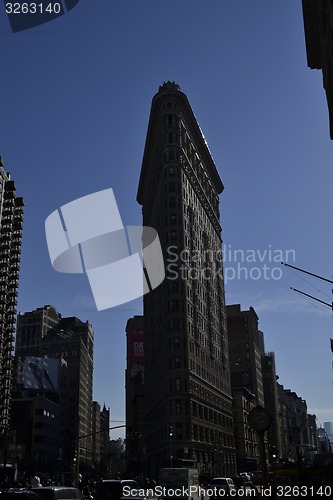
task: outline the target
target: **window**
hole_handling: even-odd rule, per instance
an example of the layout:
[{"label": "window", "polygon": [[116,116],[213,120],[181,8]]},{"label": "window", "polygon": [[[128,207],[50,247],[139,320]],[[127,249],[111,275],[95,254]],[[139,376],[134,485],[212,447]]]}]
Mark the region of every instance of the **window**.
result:
[{"label": "window", "polygon": [[181,366],[180,367],[181,363],[181,358],[178,356],[176,356],[174,360],[174,365],[175,369],[179,369]]},{"label": "window", "polygon": [[175,192],[176,190],[175,182],[169,182],[169,192]]},{"label": "window", "polygon": [[180,337],[175,337],[174,340],[174,349],[180,349]]},{"label": "window", "polygon": [[169,201],[169,208],[176,208],[176,198],[170,198]]},{"label": "window", "polygon": [[176,415],[182,415],[182,400],[180,399],[176,399]]},{"label": "window", "polygon": [[[179,318],[173,318],[172,321],[172,330],[178,331],[180,328],[180,323]],[[177,337],[178,339],[180,338],[178,337]]]},{"label": "window", "polygon": [[176,392],[180,392],[181,390],[181,379],[177,377],[175,380],[175,390]]},{"label": "window", "polygon": [[182,427],[182,423],[177,423],[176,426],[176,438],[177,440],[181,440],[183,438]]},{"label": "window", "polygon": [[171,310],[172,308],[172,312],[179,312],[179,300],[177,299],[173,299],[171,305],[172,305]]}]

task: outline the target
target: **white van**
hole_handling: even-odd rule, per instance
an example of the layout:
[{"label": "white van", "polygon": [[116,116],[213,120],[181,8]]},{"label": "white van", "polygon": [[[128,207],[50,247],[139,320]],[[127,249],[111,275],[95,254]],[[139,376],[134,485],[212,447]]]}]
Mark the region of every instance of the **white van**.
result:
[{"label": "white van", "polygon": [[180,500],[201,500],[201,489],[199,483],[199,477],[197,469],[177,468],[162,468],[159,472],[159,485],[155,488],[155,492],[158,497],[169,499],[174,498]]}]

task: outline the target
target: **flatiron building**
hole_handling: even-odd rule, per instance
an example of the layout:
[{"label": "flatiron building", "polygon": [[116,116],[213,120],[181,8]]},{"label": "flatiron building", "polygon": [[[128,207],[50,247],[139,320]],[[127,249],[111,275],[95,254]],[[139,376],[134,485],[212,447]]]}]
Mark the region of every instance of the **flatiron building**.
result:
[{"label": "flatiron building", "polygon": [[235,458],[225,302],[219,196],[224,187],[205,139],[186,96],[173,81],[162,84],[152,102],[137,198],[143,212],[143,225],[156,228],[161,242],[167,275],[163,283],[144,297],[144,326],[145,348],[144,365],[145,419],[144,423],[145,451],[144,463],[148,474],[154,477],[160,467],[195,466],[202,474],[228,476],[235,472]]}]

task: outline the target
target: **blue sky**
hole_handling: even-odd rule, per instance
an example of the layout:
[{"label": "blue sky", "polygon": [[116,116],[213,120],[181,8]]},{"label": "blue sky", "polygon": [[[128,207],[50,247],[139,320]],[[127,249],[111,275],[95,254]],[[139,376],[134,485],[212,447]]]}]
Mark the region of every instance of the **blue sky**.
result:
[{"label": "blue sky", "polygon": [[[333,421],[332,356],[329,343],[333,327],[331,309],[303,298],[290,290],[291,285],[330,303],[333,299],[330,285],[291,272],[269,257],[269,249],[274,257],[289,250],[296,260],[289,263],[327,277],[332,278],[332,143],[329,138],[327,108],[321,73],[307,69],[301,0],[216,0],[138,1],[83,0],[64,16],[42,26],[13,34],[3,8],[0,17],[1,87],[1,154],[26,203],[18,311],[26,311],[52,303],[64,316],[75,315],[92,323],[95,334],[94,398],[110,407],[113,422],[124,420],[125,327],[127,319],[142,312],[141,299],[100,313],[96,311],[86,276],[60,274],[52,270],[45,239],[44,222],[48,215],[62,205],[83,196],[112,186],[125,225],[141,224],[141,208],[135,201],[152,96],[165,80],[175,80],[187,95],[206,138],[225,187],[220,204],[225,249],[244,251],[244,261],[251,254],[255,261],[242,263],[241,255],[224,264],[235,277],[226,284],[227,304],[240,303],[243,309],[253,306],[260,319],[260,328],[264,331],[266,351],[275,351],[279,382],[306,400],[309,411],[317,414],[318,422]],[[118,430],[111,435],[115,438],[123,434]],[[268,267],[264,278],[263,265]]]}]

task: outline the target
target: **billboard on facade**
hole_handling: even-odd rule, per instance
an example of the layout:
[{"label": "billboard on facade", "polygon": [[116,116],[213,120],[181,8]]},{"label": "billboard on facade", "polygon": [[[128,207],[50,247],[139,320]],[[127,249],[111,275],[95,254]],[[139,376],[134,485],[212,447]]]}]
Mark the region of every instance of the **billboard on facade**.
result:
[{"label": "billboard on facade", "polygon": [[22,375],[23,387],[26,389],[31,389],[57,392],[58,388],[59,359],[54,359],[43,357],[36,357],[28,356],[24,358],[22,370]]},{"label": "billboard on facade", "polygon": [[129,352],[129,382],[134,385],[140,385],[144,383],[144,336],[142,327],[134,327],[128,332]]}]

